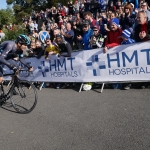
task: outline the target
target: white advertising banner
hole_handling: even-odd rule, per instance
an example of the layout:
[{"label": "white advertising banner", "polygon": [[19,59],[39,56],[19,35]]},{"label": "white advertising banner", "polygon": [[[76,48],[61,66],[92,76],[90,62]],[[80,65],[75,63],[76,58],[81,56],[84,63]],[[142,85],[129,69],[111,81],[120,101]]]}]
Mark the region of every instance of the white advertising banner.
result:
[{"label": "white advertising banner", "polygon": [[108,50],[108,51],[105,55],[101,49],[96,49],[84,51],[73,52],[72,57],[66,58],[53,55],[49,57],[49,60],[47,60],[43,57],[39,59],[33,58],[27,58],[26,61],[31,64],[34,68],[34,72],[28,77],[24,77],[26,73],[23,71],[20,78],[32,81],[49,82],[103,82],[126,81],[146,81],[150,80],[150,42],[145,42],[143,43],[138,43],[118,46]]}]

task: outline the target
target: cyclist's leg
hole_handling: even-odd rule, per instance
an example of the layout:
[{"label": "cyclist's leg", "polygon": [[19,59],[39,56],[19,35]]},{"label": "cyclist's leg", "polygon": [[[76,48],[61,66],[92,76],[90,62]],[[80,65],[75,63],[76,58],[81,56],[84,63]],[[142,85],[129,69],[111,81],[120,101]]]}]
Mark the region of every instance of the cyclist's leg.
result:
[{"label": "cyclist's leg", "polygon": [[4,105],[3,104],[2,96],[3,92],[2,91],[2,87],[1,83],[3,82],[3,70],[1,64],[0,66],[0,106]]},{"label": "cyclist's leg", "polygon": [[[3,79],[3,77],[0,77],[0,83],[2,83]],[[0,76],[1,76],[1,75],[0,74]]]},{"label": "cyclist's leg", "polygon": [[0,83],[2,83],[3,79],[3,70],[1,64],[0,66]]}]

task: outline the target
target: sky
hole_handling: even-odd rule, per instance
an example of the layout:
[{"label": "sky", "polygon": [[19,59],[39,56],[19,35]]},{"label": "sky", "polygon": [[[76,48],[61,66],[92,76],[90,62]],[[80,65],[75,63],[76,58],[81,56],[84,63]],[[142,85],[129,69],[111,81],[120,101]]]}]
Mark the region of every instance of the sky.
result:
[{"label": "sky", "polygon": [[0,3],[0,9],[6,9],[7,7],[7,5],[6,0],[1,0]]}]

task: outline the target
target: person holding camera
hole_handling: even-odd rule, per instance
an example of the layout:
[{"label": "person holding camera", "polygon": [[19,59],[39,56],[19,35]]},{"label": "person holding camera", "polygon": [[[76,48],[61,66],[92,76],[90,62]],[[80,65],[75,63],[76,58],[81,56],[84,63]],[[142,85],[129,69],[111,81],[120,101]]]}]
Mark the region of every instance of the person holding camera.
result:
[{"label": "person holding camera", "polygon": [[76,21],[74,21],[72,27],[73,27],[74,35],[74,42],[77,49],[82,49],[82,46],[80,42],[77,38],[79,35],[83,35],[82,24],[81,26],[80,22]]},{"label": "person holding camera", "polygon": [[100,35],[99,28],[98,26],[94,26],[93,29],[93,35],[90,39],[90,48],[92,49],[101,48],[103,46],[104,38],[102,35],[101,33]]}]

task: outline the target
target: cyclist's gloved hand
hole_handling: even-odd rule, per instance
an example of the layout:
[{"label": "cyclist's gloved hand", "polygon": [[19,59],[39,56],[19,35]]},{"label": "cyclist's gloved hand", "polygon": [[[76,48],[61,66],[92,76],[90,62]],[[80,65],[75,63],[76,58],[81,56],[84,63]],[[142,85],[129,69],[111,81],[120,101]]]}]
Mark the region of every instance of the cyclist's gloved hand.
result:
[{"label": "cyclist's gloved hand", "polygon": [[13,52],[12,57],[15,58],[19,57],[19,55],[15,53],[14,54]]},{"label": "cyclist's gloved hand", "polygon": [[19,68],[13,65],[11,65],[10,67],[11,71],[12,69],[15,73],[18,69]]},{"label": "cyclist's gloved hand", "polygon": [[13,67],[13,71],[16,72],[18,69],[18,67]]},{"label": "cyclist's gloved hand", "polygon": [[19,59],[19,55],[15,53],[14,53],[12,57],[13,57],[13,59],[17,61]]},{"label": "cyclist's gloved hand", "polygon": [[34,68],[31,66],[28,68],[30,72],[32,72]]}]

